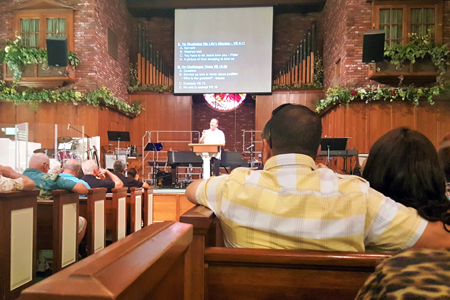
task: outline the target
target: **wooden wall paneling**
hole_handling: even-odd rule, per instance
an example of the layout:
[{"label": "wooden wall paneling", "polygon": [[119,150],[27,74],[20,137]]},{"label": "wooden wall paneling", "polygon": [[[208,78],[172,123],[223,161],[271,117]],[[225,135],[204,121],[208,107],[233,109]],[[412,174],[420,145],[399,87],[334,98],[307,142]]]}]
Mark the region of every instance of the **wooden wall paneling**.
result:
[{"label": "wooden wall paneling", "polygon": [[[99,112],[101,108],[83,104],[78,104],[75,108],[75,112],[76,116],[75,120],[70,124],[78,127],[74,127],[81,131],[82,126],[84,126],[84,131],[86,135],[93,136],[100,136],[98,118],[99,120]],[[101,137],[100,142],[102,146],[103,143],[107,145],[107,140],[103,140]],[[77,132],[73,130],[69,132],[73,135],[77,134]]]},{"label": "wooden wall paneling", "polygon": [[177,221],[177,198],[179,198],[177,194],[172,195],[168,195],[154,194],[154,221],[167,221],[165,220]]},{"label": "wooden wall paneling", "polygon": [[450,101],[436,101],[434,105],[434,106],[436,110],[436,116],[438,128],[437,136],[438,140],[436,142],[432,141],[435,146],[438,147],[441,140],[447,133],[450,133],[450,120],[449,116],[450,112]]},{"label": "wooden wall paneling", "polygon": [[[81,131],[81,126],[78,122],[78,113],[77,106],[67,103],[54,103],[55,110],[55,114],[54,123],[58,125],[58,130],[57,135],[58,137],[65,136],[77,137],[78,139],[82,135],[76,131],[72,129],[68,129],[68,125],[69,123],[77,129]],[[83,120],[85,119],[83,116]]]},{"label": "wooden wall paneling", "polygon": [[[98,110],[97,122],[98,130],[98,135],[100,136],[100,140],[101,146],[108,145],[108,144],[115,145],[116,148],[117,146],[117,142],[113,142],[108,140],[107,131],[108,131],[110,126],[108,116],[106,109],[102,108]],[[102,153],[102,155],[101,159],[103,159],[103,154],[105,154],[106,153]]]},{"label": "wooden wall paneling", "polygon": [[438,140],[441,138],[438,133],[438,125],[436,107],[430,105],[424,101],[421,101],[420,105],[414,108],[417,112],[417,130],[422,133],[433,142],[434,146],[438,144]]},{"label": "wooden wall paneling", "polygon": [[392,128],[407,127],[413,129],[417,129],[417,120],[416,111],[413,105],[409,103],[399,102],[391,102],[393,117],[393,124]]},{"label": "wooden wall paneling", "polygon": [[273,105],[272,110],[285,103],[290,103],[290,97],[289,92],[278,92],[272,94],[273,98]]},{"label": "wooden wall paneling", "polygon": [[367,105],[363,102],[355,102],[348,106],[345,112],[345,129],[344,136],[349,138],[347,145],[347,149],[356,149],[360,153],[368,153],[368,149],[365,148],[366,143],[367,121],[366,109]]},{"label": "wooden wall paneling", "polygon": [[40,104],[36,113],[36,117],[35,121],[36,123],[29,127],[30,131],[35,131],[34,141],[30,139],[30,141],[40,142],[42,144],[42,148],[53,148],[55,141],[55,128],[56,106],[54,103],[43,103]]},{"label": "wooden wall paneling", "polygon": [[369,149],[380,137],[392,129],[392,108],[391,103],[374,103],[369,106],[368,112],[368,116],[369,118],[368,127]]},{"label": "wooden wall paneling", "polygon": [[[13,127],[16,123],[16,107],[14,103],[5,101],[0,101],[0,127]],[[6,136],[4,132],[0,131],[0,138],[10,138],[10,136]]]},{"label": "wooden wall paneling", "polygon": [[[32,142],[40,142],[38,136],[37,131],[34,125],[36,122],[36,118],[37,112],[26,104],[20,104],[16,105],[16,124],[18,124],[28,122],[29,130],[29,141]],[[44,147],[43,144],[42,147]]]},{"label": "wooden wall paneling", "polygon": [[146,121],[146,114],[149,109],[147,105],[147,95],[143,94],[134,94],[129,96],[129,103],[131,104],[135,102],[139,102],[141,107],[145,109],[135,118],[130,120],[130,134],[131,144],[136,145],[140,154],[142,150],[142,138],[147,130]]},{"label": "wooden wall paneling", "polygon": [[[0,101],[0,124],[5,125],[11,126],[16,124],[16,105],[12,102],[4,101]],[[2,134],[1,132],[0,135]]]},{"label": "wooden wall paneling", "polygon": [[[174,130],[187,131],[192,130],[192,96],[174,96],[175,104],[175,113],[174,117],[176,120]],[[188,146],[186,141],[190,140],[191,136],[189,133],[185,133],[181,134],[175,134],[174,139],[181,142],[176,144],[174,149],[186,150],[190,150],[189,146]]]},{"label": "wooden wall paneling", "polygon": [[273,109],[272,96],[273,95],[259,95],[256,97],[255,110],[255,130],[263,130],[264,127],[267,122],[271,117],[271,113]]}]

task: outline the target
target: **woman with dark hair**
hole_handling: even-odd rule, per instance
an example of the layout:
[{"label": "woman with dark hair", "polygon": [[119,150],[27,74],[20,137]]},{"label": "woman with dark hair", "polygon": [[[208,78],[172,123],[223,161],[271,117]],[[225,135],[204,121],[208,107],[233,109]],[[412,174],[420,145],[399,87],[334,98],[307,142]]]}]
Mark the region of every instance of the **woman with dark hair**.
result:
[{"label": "woman with dark hair", "polygon": [[401,127],[387,133],[377,140],[370,150],[362,176],[370,182],[370,186],[380,192],[394,200],[406,206],[415,208],[421,217],[432,222],[441,221],[445,224],[450,224],[450,203],[445,195],[446,183],[444,171],[435,148],[429,139],[420,132],[407,128]]}]

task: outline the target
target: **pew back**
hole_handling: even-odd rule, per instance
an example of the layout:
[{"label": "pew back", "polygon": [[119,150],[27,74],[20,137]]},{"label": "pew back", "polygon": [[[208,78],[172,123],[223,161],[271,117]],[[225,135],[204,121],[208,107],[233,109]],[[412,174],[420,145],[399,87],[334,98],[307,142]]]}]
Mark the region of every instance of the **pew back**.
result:
[{"label": "pew back", "polygon": [[94,188],[88,190],[87,197],[79,197],[80,205],[80,216],[86,217],[87,223],[86,237],[87,245],[87,253],[90,255],[104,248],[105,244],[106,226],[105,228],[106,211],[105,207],[106,203],[106,188]]},{"label": "pew back", "polygon": [[150,186],[149,188],[144,188],[143,199],[144,204],[143,209],[143,221],[144,219],[143,225],[144,227],[152,224],[153,222],[153,194],[154,186]]},{"label": "pew back", "polygon": [[108,193],[106,196],[105,211],[106,209],[106,229],[112,232],[112,242],[115,242],[126,237],[127,213],[126,209],[127,205],[126,201],[127,195],[127,188],[116,188],[112,190],[112,194]]},{"label": "pew back", "polygon": [[189,299],[341,299],[353,299],[368,276],[373,272],[378,261],[390,255],[348,252],[328,252],[227,248],[223,248],[223,237],[219,222],[212,211],[202,206],[196,206],[180,217],[181,222],[192,224],[194,228],[194,237],[190,252],[190,264],[186,270],[192,275],[188,278],[187,294]]},{"label": "pew back", "polygon": [[66,190],[52,190],[53,200],[37,200],[37,250],[44,250],[53,249],[53,273],[59,272],[58,271],[76,261],[78,257],[78,249],[76,241],[78,230],[79,200],[78,195]]},{"label": "pew back", "polygon": [[0,193],[0,276],[0,299],[16,299],[22,290],[33,283],[35,276],[36,230],[37,198],[39,191],[34,191],[24,192],[20,191],[4,192]]},{"label": "pew back", "polygon": [[56,300],[72,299],[70,300],[87,299],[184,299],[184,269],[187,249],[192,241],[193,230],[191,225],[167,221],[148,226],[75,264],[23,291],[20,298],[24,300],[35,300],[40,299]]},{"label": "pew back", "polygon": [[205,262],[206,274],[205,299],[213,299],[217,300],[226,299],[244,300],[253,299],[337,299],[354,299],[358,291],[363,285],[368,276],[373,272],[378,262],[388,256],[383,254],[301,251],[256,249],[219,248],[205,248]]}]

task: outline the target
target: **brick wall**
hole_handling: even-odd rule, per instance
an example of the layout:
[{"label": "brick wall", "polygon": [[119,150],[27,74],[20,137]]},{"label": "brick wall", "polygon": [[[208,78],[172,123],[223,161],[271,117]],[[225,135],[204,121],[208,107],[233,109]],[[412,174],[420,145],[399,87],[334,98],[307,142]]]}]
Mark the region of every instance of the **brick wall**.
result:
[{"label": "brick wall", "polygon": [[230,151],[242,151],[242,129],[251,130],[255,128],[255,102],[249,95],[244,102],[237,110],[230,112],[219,112],[212,109],[204,102],[197,101],[193,103],[192,116],[192,130],[197,130],[201,132],[206,129],[209,129],[209,123],[212,118],[216,118],[219,120],[219,124],[218,128],[224,132],[226,141],[225,150]]},{"label": "brick wall", "polygon": [[[124,0],[61,0],[57,2],[77,8],[74,12],[74,52],[77,53],[82,62],[76,71],[77,83],[68,87],[77,86],[80,91],[85,92],[104,86],[108,88],[118,97],[126,101],[127,97],[127,88],[129,80],[129,66],[131,53],[135,52],[136,37],[135,26],[135,20],[125,7]],[[0,47],[4,46],[6,39],[14,40],[14,34],[12,26],[13,18],[12,10],[18,5],[28,2],[30,0],[5,0],[0,7],[0,21],[2,25],[0,32]],[[119,45],[119,56],[117,60],[107,53],[107,30],[108,26],[118,35]]]},{"label": "brick wall", "polygon": [[[95,56],[94,54],[96,76],[95,80],[98,86],[105,86],[111,90],[116,96],[122,99],[127,99],[127,88],[129,81],[130,55],[130,49],[135,41],[135,37],[137,33],[134,19],[126,8],[123,0],[95,0],[95,10],[93,15],[96,22],[96,33],[94,38],[95,46]],[[118,59],[113,58],[108,52],[107,33],[108,27],[118,36]]]}]

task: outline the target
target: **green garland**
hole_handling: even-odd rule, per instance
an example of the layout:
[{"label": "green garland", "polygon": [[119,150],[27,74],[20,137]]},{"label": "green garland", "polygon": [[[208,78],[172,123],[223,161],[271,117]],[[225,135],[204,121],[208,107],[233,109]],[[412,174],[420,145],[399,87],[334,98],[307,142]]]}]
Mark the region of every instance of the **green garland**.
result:
[{"label": "green garland", "polygon": [[[47,50],[43,49],[30,48],[26,48],[23,41],[19,35],[14,41],[6,41],[6,45],[4,49],[0,50],[0,64],[6,62],[8,66],[13,72],[14,84],[21,80],[22,72],[21,68],[27,65],[32,64],[43,64],[43,67],[47,67]],[[76,67],[80,65],[81,61],[75,53],[68,51],[68,57],[69,65]]]},{"label": "green garland", "polygon": [[385,57],[390,59],[390,63],[394,65],[399,69],[408,61],[414,64],[417,59],[429,57],[434,66],[436,66],[440,74],[441,79],[445,73],[447,68],[450,64],[449,61],[450,51],[447,45],[443,45],[433,42],[430,38],[430,32],[429,34],[421,36],[414,34],[409,35],[411,41],[406,44],[395,44],[391,46],[385,45],[384,54]]},{"label": "green garland", "polygon": [[443,93],[443,85],[434,86],[429,88],[404,87],[392,88],[382,88],[368,85],[367,88],[357,88],[352,90],[344,89],[337,87],[329,88],[326,94],[326,98],[319,101],[316,107],[316,111],[319,113],[331,105],[335,105],[348,104],[353,101],[361,100],[367,103],[370,101],[388,101],[392,102],[395,100],[399,99],[403,101],[410,101],[415,105],[419,105],[419,98],[426,98],[432,106],[434,103],[433,98]]},{"label": "green garland", "polygon": [[36,109],[39,104],[47,102],[48,103],[64,102],[76,105],[82,102],[95,107],[102,105],[113,107],[117,107],[117,110],[128,116],[140,114],[143,109],[138,105],[134,103],[130,105],[120,99],[115,97],[111,91],[105,87],[83,94],[75,87],[69,90],[38,90],[28,89],[21,92],[17,91],[14,86],[8,86],[4,81],[0,81],[0,99],[14,102],[15,104],[24,103],[29,104]]},{"label": "green garland", "polygon": [[173,86],[161,85],[136,85],[132,86],[128,86],[128,92],[131,93],[139,91],[148,91],[162,93],[167,91],[168,92],[173,92]]}]

